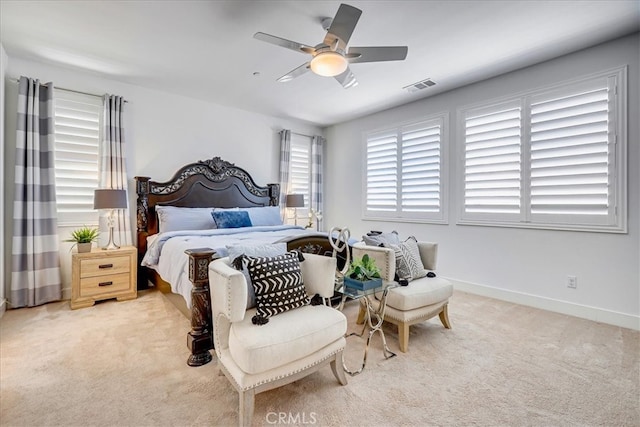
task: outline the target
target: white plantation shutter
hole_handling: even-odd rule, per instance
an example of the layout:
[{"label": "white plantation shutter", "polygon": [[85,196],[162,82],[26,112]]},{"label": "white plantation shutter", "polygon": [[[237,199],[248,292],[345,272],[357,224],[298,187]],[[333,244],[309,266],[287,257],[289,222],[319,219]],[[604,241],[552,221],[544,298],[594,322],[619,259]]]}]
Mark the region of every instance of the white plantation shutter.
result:
[{"label": "white plantation shutter", "polygon": [[610,107],[610,90],[607,79],[600,79],[585,86],[566,91],[549,94],[532,99],[531,112],[531,162],[530,197],[532,218],[548,216],[552,219],[570,222],[582,223],[607,224],[614,208],[615,201],[611,192],[614,175],[610,159],[613,147],[612,114]]},{"label": "white plantation shutter", "polygon": [[[309,137],[291,133],[291,141],[289,185],[289,194],[303,194],[305,207],[296,209],[298,218],[306,218],[309,206],[310,198],[310,183],[311,171],[310,154],[311,142]],[[291,215],[293,214],[293,210],[289,210]]]},{"label": "white plantation shutter", "polygon": [[563,86],[529,93],[509,101],[487,106],[462,109],[458,112],[460,123],[464,192],[460,195],[461,207],[458,223],[595,231],[626,232],[626,67],[569,83]]},{"label": "white plantation shutter", "polygon": [[102,111],[102,101],[99,97],[58,90],[55,93],[55,152],[56,186],[58,221],[59,225],[93,225],[98,223],[98,212],[93,209],[94,190],[98,187],[98,167],[99,139]]},{"label": "white plantation shutter", "polygon": [[371,213],[378,212],[395,212],[397,204],[397,193],[398,179],[397,172],[398,168],[397,139],[397,132],[392,132],[380,133],[372,135],[367,138],[367,163],[366,167],[367,171],[366,176],[367,187],[366,198],[366,210]]},{"label": "white plantation shutter", "polygon": [[366,196],[364,217],[369,218],[387,218],[439,222],[444,221],[442,170],[442,149],[444,130],[444,116],[440,116],[435,119],[403,126],[398,128],[372,133],[366,136],[366,173],[365,192]]},{"label": "white plantation shutter", "polygon": [[441,204],[441,184],[440,177],[441,173],[440,160],[441,130],[443,125],[439,122],[426,124],[425,123],[402,129],[401,137],[402,163],[401,194],[401,208],[403,212],[440,212]]},{"label": "white plantation shutter", "polygon": [[464,176],[465,189],[464,194],[464,212],[482,218],[484,214],[489,214],[493,217],[499,216],[506,219],[510,217],[520,218],[521,171],[521,107],[518,101],[467,112],[464,124],[464,151],[465,155]]}]

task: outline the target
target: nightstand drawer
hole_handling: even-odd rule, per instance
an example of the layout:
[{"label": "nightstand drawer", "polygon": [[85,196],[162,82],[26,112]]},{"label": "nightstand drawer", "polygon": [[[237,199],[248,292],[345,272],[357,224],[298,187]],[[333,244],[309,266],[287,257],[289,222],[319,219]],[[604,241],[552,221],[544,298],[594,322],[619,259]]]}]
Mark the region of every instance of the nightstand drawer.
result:
[{"label": "nightstand drawer", "polygon": [[115,256],[113,257],[108,257],[85,259],[81,260],[80,267],[80,277],[83,278],[106,275],[113,275],[121,273],[128,273],[130,270],[130,256]]},{"label": "nightstand drawer", "polygon": [[127,291],[130,287],[130,274],[127,272],[119,274],[111,274],[107,277],[98,276],[85,278],[80,279],[80,296],[85,297],[106,294],[112,292]]}]

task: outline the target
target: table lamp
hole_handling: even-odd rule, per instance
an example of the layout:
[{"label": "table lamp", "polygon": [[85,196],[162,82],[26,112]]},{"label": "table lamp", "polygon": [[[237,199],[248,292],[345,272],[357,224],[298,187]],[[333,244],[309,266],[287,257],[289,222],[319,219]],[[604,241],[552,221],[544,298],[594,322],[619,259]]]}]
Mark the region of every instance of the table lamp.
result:
[{"label": "table lamp", "polygon": [[115,189],[96,189],[94,195],[94,209],[101,210],[107,210],[108,212],[107,216],[109,229],[109,240],[107,245],[101,249],[106,250],[110,250],[119,249],[120,247],[116,245],[113,238],[114,222],[113,214],[115,209],[123,209],[127,207],[127,196],[125,190]]},{"label": "table lamp", "polygon": [[286,207],[289,208],[294,208],[295,225],[297,225],[297,208],[302,207],[304,207],[304,195],[302,194],[288,194],[286,197]]}]

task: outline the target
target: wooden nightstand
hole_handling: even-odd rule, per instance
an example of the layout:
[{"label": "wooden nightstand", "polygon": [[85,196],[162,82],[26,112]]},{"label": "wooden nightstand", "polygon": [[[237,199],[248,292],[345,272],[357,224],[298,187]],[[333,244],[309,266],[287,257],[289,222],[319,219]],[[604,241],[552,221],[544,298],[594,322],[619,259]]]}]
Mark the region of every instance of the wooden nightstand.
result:
[{"label": "wooden nightstand", "polygon": [[135,247],[127,246],[116,250],[105,250],[94,248],[90,253],[73,253],[72,258],[72,295],[70,305],[72,309],[92,306],[97,301],[116,297],[118,301],[133,299],[137,297],[136,279],[137,275],[137,251]]}]

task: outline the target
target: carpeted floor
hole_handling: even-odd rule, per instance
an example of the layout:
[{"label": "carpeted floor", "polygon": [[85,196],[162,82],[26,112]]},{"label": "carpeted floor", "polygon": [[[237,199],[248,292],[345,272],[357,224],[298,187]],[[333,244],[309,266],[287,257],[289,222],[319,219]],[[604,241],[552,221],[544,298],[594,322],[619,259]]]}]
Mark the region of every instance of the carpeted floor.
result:
[{"label": "carpeted floor", "polygon": [[[640,333],[633,331],[456,291],[450,303],[451,330],[445,330],[436,318],[411,328],[409,352],[388,360],[383,359],[379,336],[374,337],[364,373],[348,379],[348,386],[339,386],[329,367],[287,386],[257,395],[253,425],[392,426],[640,426]],[[186,333],[190,322],[158,291],[145,291],[136,300],[121,302],[107,301],[90,308],[71,311],[68,302],[55,303],[36,308],[8,311],[0,321],[0,425],[5,426],[218,426],[237,425],[237,395],[214,362],[199,368],[187,367]],[[362,360],[364,339],[349,337],[346,362],[352,370]],[[355,324],[358,303],[350,303],[345,309],[352,331],[360,330]],[[398,352],[396,329],[391,326],[384,326],[390,348]]]}]

